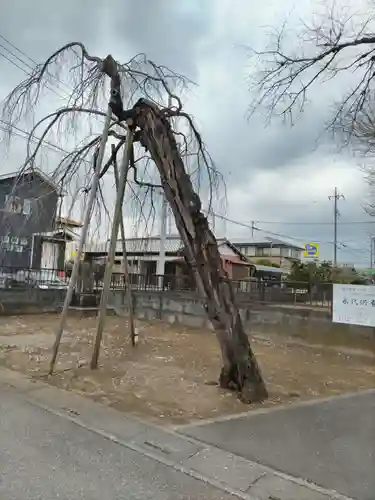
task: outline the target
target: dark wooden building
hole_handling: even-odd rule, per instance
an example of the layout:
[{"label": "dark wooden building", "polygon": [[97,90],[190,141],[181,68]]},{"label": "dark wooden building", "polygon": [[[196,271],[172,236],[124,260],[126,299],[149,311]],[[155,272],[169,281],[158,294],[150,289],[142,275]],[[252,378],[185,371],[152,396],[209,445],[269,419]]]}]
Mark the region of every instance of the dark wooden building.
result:
[{"label": "dark wooden building", "polygon": [[[17,173],[0,176],[0,268],[32,268],[37,269],[51,267],[62,270],[64,266],[65,240],[65,235],[57,231],[55,223],[59,203],[59,199],[62,194],[57,186],[50,177],[38,170],[25,171],[21,176]],[[47,257],[52,252],[54,257]]]}]

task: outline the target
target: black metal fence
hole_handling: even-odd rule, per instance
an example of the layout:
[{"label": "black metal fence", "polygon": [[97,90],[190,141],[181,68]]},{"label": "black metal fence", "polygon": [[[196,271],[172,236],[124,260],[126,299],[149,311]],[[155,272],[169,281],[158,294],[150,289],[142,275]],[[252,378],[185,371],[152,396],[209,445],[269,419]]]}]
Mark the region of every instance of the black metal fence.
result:
[{"label": "black metal fence", "polygon": [[[332,300],[332,283],[323,282],[311,284],[307,282],[263,280],[249,280],[231,281],[239,302],[255,302],[296,305],[307,305],[317,307],[330,307]],[[0,289],[34,287],[48,289],[60,289],[68,286],[70,279],[70,273],[54,269],[23,269],[0,267]],[[173,291],[177,292],[190,291],[196,291],[194,280],[189,276],[167,275],[147,275],[131,274],[129,278],[131,289],[139,291]],[[126,286],[123,274],[112,274],[110,287],[114,290],[123,290]],[[92,289],[99,292],[103,286],[103,275],[93,271],[92,280]]]},{"label": "black metal fence", "polygon": [[[130,274],[129,279],[130,285],[132,289],[142,291],[166,291],[170,290],[181,291],[195,291],[196,287],[194,282],[191,277],[187,276],[165,275],[152,275]],[[117,289],[121,289],[125,288],[125,279],[123,274],[113,274],[111,280],[111,288]],[[99,287],[103,285],[101,280],[95,280],[95,287]]]},{"label": "black metal fence", "polygon": [[0,267],[0,289],[15,289],[40,288],[45,289],[52,288],[59,289],[66,288],[68,280],[64,272],[54,269],[28,269],[22,268]]},{"label": "black metal fence", "polygon": [[317,307],[331,307],[333,290],[332,283],[326,282],[315,283],[290,281],[261,281],[234,281],[233,285],[239,300],[248,300],[256,302],[297,305],[307,305]]},{"label": "black metal fence", "polygon": [[[232,284],[237,296],[240,301],[268,302],[302,305],[307,305],[319,307],[329,307],[332,300],[332,283],[325,282],[312,284],[307,282],[263,280],[232,280]],[[153,275],[149,276],[144,275],[130,274],[130,284],[132,289],[142,291],[196,291],[196,287],[194,282],[191,277],[187,276],[166,275],[162,276]],[[111,287],[117,289],[121,289],[125,288],[124,275],[112,275]],[[100,282],[96,284],[100,286]]]}]

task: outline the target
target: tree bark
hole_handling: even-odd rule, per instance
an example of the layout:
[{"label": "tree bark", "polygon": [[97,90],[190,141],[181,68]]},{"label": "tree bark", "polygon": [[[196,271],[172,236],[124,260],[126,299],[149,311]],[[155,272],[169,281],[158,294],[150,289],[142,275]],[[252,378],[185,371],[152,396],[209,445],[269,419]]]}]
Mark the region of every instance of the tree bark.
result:
[{"label": "tree bark", "polygon": [[231,282],[223,267],[216,239],[209,227],[207,219],[201,211],[201,200],[194,190],[189,176],[186,171],[168,120],[157,106],[141,98],[133,108],[133,122],[140,130],[140,142],[150,153],[159,171],[166,197],[172,209],[181,238],[185,246],[185,259],[196,280],[198,290],[205,299],[205,308],[215,330],[221,348],[223,363],[219,381],[221,387],[238,391],[242,400],[247,403],[265,400],[268,396],[266,387],[258,363],[252,350],[240,316]]}]

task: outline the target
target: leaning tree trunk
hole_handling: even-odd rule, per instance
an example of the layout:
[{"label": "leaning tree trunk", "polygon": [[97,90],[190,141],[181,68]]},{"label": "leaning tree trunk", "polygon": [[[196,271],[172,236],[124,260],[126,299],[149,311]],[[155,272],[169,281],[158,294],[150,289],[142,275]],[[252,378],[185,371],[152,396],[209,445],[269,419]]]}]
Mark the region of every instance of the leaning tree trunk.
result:
[{"label": "leaning tree trunk", "polygon": [[168,120],[158,107],[146,100],[141,99],[135,106],[133,117],[136,125],[140,130],[140,142],[149,152],[159,171],[166,197],[172,209],[179,232],[185,247],[185,259],[189,267],[194,274],[199,292],[205,297],[205,307],[219,340],[223,359],[223,366],[220,376],[220,387],[238,390],[244,402],[262,401],[267,398],[267,390],[254,354],[252,350],[239,313],[231,281],[223,268],[216,239],[209,227],[208,221],[201,211],[201,200],[194,190],[189,176],[186,171]]},{"label": "leaning tree trunk", "polygon": [[126,120],[129,126],[139,129],[135,136],[149,152],[159,171],[165,195],[172,209],[181,238],[185,246],[185,260],[195,277],[198,290],[205,299],[205,308],[214,328],[221,347],[223,366],[220,376],[220,387],[238,390],[244,402],[261,401],[268,397],[267,390],[259,367],[242,324],[230,279],[223,268],[216,239],[209,227],[207,219],[202,213],[200,199],[194,190],[189,176],[186,171],[167,117],[153,102],[141,98],[131,110],[123,110],[120,80],[117,64],[110,54],[102,63],[101,70],[111,78],[111,94],[110,105],[113,112],[120,121]]}]

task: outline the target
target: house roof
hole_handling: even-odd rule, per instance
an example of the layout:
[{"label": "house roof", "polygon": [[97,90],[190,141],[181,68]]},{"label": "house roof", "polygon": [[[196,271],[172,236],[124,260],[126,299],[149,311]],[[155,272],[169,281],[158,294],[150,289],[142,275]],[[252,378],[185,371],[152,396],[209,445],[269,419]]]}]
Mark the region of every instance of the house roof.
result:
[{"label": "house roof", "polygon": [[[160,237],[152,237],[148,238],[132,238],[126,239],[126,247],[128,252],[135,253],[153,253],[157,254],[160,253]],[[165,252],[172,253],[177,253],[182,247],[181,240],[179,236],[168,236],[165,241]],[[121,241],[122,240],[118,241],[118,245],[121,245]]]},{"label": "house roof", "polygon": [[220,256],[224,260],[233,264],[240,265],[242,265],[250,267],[257,267],[246,259],[244,260],[239,256],[224,255],[226,254]]},{"label": "house roof", "polygon": [[0,182],[4,180],[8,180],[15,179],[28,175],[32,174],[36,175],[49,185],[55,190],[59,193],[61,192],[61,187],[47,174],[41,170],[37,168],[28,169],[21,173],[19,171],[0,175]]},{"label": "house roof", "polygon": [[250,237],[246,239],[231,239],[232,244],[238,247],[244,247],[259,246],[266,245],[267,247],[273,245],[273,246],[280,245],[300,250],[304,250],[304,246],[300,243],[287,238],[263,237]]},{"label": "house roof", "polygon": [[[126,239],[126,247],[128,253],[137,254],[141,254],[145,253],[156,254],[160,254],[160,239],[159,235],[154,237],[146,238],[130,238]],[[167,236],[165,243],[165,253],[177,253],[182,251],[184,247],[184,244],[179,236]],[[105,253],[108,249],[108,242],[93,244],[86,244],[86,253]],[[248,260],[237,247],[225,238],[216,240],[219,246],[226,245],[234,252],[238,255],[239,259],[245,262],[248,262]],[[122,247],[121,240],[117,240],[116,252],[122,252]]]},{"label": "house roof", "polygon": [[74,227],[82,227],[83,225],[83,223],[79,221],[76,221],[76,220],[64,217],[57,217],[56,219],[56,223],[59,224]]},{"label": "house roof", "polygon": [[[238,256],[220,254],[221,260],[232,263],[232,264],[256,268],[257,266],[248,261],[244,261]],[[183,257],[180,257],[176,259],[175,258],[174,262],[181,262],[185,261]]]},{"label": "house roof", "polygon": [[65,237],[70,240],[78,240],[79,236],[75,233],[67,228],[62,228],[64,229],[57,229],[53,231],[42,232],[38,233],[33,233],[34,236],[41,236],[54,238],[55,237],[60,237],[64,238]]},{"label": "house roof", "polygon": [[226,244],[233,252],[235,252],[239,259],[245,263],[249,263],[248,259],[247,258],[232,242],[225,238],[221,239],[217,239],[217,242],[219,247]]}]

